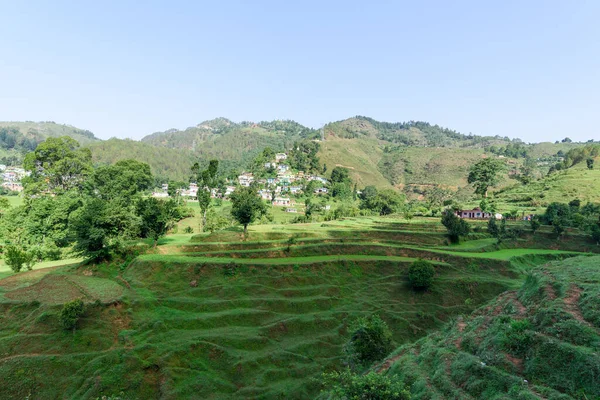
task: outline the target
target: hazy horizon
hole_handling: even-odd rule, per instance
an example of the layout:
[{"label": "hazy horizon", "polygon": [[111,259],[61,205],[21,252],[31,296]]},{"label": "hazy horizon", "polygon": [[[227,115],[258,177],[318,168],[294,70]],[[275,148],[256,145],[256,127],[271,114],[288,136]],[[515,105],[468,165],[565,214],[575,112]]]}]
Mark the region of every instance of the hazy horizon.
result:
[{"label": "hazy horizon", "polygon": [[387,122],[422,120],[468,134],[519,138],[527,142],[556,141],[568,136],[575,141],[599,140],[600,72],[600,28],[595,21],[600,3],[508,2],[497,4],[428,2],[420,4],[341,2],[291,4],[265,1],[251,4],[239,1],[202,5],[190,1],[144,5],[111,1],[100,3],[9,3],[2,6],[4,22],[0,28],[2,90],[0,94],[0,121],[53,121],[92,131],[98,138],[127,137],[138,140],[149,134],[174,128],[180,130],[220,116],[236,122],[289,119],[314,128],[360,114]]}]

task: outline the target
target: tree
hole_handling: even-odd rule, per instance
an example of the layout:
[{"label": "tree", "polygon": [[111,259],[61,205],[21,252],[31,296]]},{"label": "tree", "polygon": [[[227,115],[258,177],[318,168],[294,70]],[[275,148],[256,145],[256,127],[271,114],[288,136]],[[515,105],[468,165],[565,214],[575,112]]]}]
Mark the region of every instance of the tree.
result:
[{"label": "tree", "polygon": [[111,211],[108,203],[104,200],[96,198],[91,198],[86,201],[84,205],[72,214],[69,223],[71,234],[75,242],[73,252],[83,257],[89,262],[98,262],[109,258],[112,246],[111,239],[116,236],[116,230],[110,219],[109,215]]},{"label": "tree", "polygon": [[594,168],[594,158],[588,158],[586,161],[587,167],[589,170],[593,170]]},{"label": "tree", "polygon": [[[217,178],[219,162],[215,159],[209,161],[209,165],[205,170],[201,171],[198,163],[194,164],[191,170],[195,173],[198,186],[197,198],[203,218],[203,229],[204,231],[207,221],[206,219],[208,210],[211,203],[211,196],[212,190],[218,186],[218,182]],[[263,153],[268,152],[266,148]]]},{"label": "tree", "polygon": [[598,224],[596,224],[592,226],[592,228],[591,235],[593,240],[598,244],[600,244],[600,225]]},{"label": "tree", "polygon": [[497,239],[499,236],[500,231],[495,217],[491,216],[489,220],[487,226],[487,232],[492,236]]},{"label": "tree", "polygon": [[461,237],[467,235],[470,231],[470,227],[468,223],[454,214],[451,210],[447,210],[442,217],[442,224],[447,228],[448,234],[450,241],[454,243],[458,243]]},{"label": "tree", "polygon": [[30,195],[46,191],[57,194],[74,189],[81,189],[87,177],[92,172],[92,163],[91,152],[89,148],[79,148],[79,142],[67,136],[57,138],[51,137],[37,146],[36,150],[26,155],[23,165],[26,170],[30,171],[31,175],[23,180],[26,193]]},{"label": "tree", "polygon": [[176,201],[172,199],[166,200],[160,200],[152,197],[139,200],[137,207],[137,213],[141,218],[141,233],[142,237],[147,237],[152,238],[155,248],[159,239],[166,234],[173,224],[176,218],[176,211],[177,205]]},{"label": "tree", "polygon": [[541,224],[538,217],[537,216],[533,216],[530,221],[530,226],[533,233],[535,236],[535,232],[541,227]]},{"label": "tree", "polygon": [[27,251],[21,247],[16,245],[7,245],[4,250],[4,257],[6,265],[10,267],[12,271],[16,273],[21,271],[24,265],[26,265],[27,269],[31,270],[35,262],[35,253]]},{"label": "tree", "polygon": [[111,201],[120,198],[129,201],[136,195],[152,187],[153,179],[149,165],[132,159],[118,161],[115,165],[101,166],[95,169],[87,183],[89,194]]},{"label": "tree", "polygon": [[409,281],[411,285],[414,289],[428,289],[432,284],[435,273],[435,269],[433,265],[429,262],[425,260],[417,260],[411,264],[408,274]]},{"label": "tree", "polygon": [[243,227],[244,236],[247,236],[247,226],[261,216],[266,213],[266,205],[257,194],[255,189],[250,187],[245,187],[237,190],[231,195],[232,207],[231,214]]},{"label": "tree", "polygon": [[77,323],[83,314],[84,314],[85,308],[83,301],[80,299],[76,299],[64,304],[60,314],[60,320],[61,324],[65,330],[75,330]]},{"label": "tree", "polygon": [[504,169],[504,163],[498,159],[490,158],[485,158],[473,165],[470,170],[468,177],[468,183],[473,184],[475,188],[475,192],[482,197],[487,197],[488,192],[488,188],[497,185],[499,180],[498,174]]},{"label": "tree", "polygon": [[374,362],[382,359],[393,350],[392,335],[390,330],[385,322],[377,315],[371,315],[371,316],[359,318],[354,324],[352,328],[352,334],[349,341],[346,345],[345,350],[348,362],[351,367],[356,370],[360,370],[370,365]]},{"label": "tree", "polygon": [[10,208],[10,204],[7,198],[3,197],[0,197],[0,218],[4,213],[4,212]]},{"label": "tree", "polygon": [[331,175],[330,180],[332,184],[339,183],[348,183],[350,182],[349,171],[348,169],[341,167],[338,166],[333,169]]}]

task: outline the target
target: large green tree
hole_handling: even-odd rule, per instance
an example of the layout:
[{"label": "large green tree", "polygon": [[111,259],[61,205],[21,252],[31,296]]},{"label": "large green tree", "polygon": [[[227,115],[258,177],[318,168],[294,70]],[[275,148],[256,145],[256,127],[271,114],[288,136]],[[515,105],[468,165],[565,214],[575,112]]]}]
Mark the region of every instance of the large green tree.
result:
[{"label": "large green tree", "polygon": [[201,170],[199,164],[195,163],[192,167],[192,171],[195,176],[198,187],[197,198],[202,215],[203,230],[206,230],[207,220],[207,213],[211,203],[211,192],[219,186],[218,175],[218,170],[219,164],[218,160],[214,159],[209,162],[208,168]]},{"label": "large green tree", "polygon": [[91,151],[87,148],[79,148],[80,144],[69,136],[55,138],[51,137],[39,144],[35,151],[27,154],[24,161],[24,168],[32,174],[23,180],[26,194],[32,195],[42,192],[49,192],[53,194],[59,194],[74,189],[81,189],[85,181],[92,170],[92,164]]},{"label": "large green tree", "polygon": [[255,189],[251,187],[246,187],[242,188],[238,188],[231,196],[232,205],[231,214],[239,223],[243,225],[244,235],[247,235],[247,226],[266,213],[267,209],[265,204],[257,194]]},{"label": "large green tree", "polygon": [[113,165],[102,166],[95,169],[87,183],[92,194],[106,200],[113,200],[120,198],[130,201],[136,195],[152,187],[153,179],[149,164],[130,159],[119,161]]},{"label": "large green tree", "polygon": [[475,188],[475,192],[482,197],[487,197],[489,187],[492,187],[498,184],[500,172],[504,169],[504,163],[500,160],[493,158],[485,158],[473,165],[470,169],[468,177],[468,183],[473,184]]},{"label": "large green tree", "polygon": [[137,206],[138,214],[141,218],[141,233],[142,237],[148,237],[153,239],[154,247],[156,247],[158,240],[168,232],[177,218],[177,203],[174,199],[162,200],[151,197],[139,201]]}]

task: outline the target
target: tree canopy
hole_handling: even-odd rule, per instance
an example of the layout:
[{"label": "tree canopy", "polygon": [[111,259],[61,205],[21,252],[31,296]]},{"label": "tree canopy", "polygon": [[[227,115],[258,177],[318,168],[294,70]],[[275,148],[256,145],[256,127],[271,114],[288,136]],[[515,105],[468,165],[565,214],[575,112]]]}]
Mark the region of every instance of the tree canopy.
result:
[{"label": "tree canopy", "polygon": [[468,177],[468,183],[473,184],[475,188],[475,192],[483,197],[487,197],[488,189],[498,184],[499,180],[499,174],[504,168],[504,163],[498,159],[490,158],[485,158],[473,165],[470,169]]}]

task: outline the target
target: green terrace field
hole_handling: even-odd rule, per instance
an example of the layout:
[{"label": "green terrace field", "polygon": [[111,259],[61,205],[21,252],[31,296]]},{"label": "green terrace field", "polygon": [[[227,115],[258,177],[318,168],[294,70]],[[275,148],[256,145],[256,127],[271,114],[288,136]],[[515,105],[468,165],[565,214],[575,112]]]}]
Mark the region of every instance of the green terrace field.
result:
[{"label": "green terrace field", "polygon": [[[94,265],[70,265],[41,268],[14,275],[0,268],[0,398],[52,398],[89,399],[120,394],[125,399],[163,398],[168,399],[314,399],[321,390],[317,379],[321,373],[343,367],[343,347],[349,337],[348,326],[358,317],[377,313],[390,325],[396,345],[408,345],[481,306],[503,292],[519,288],[530,270],[541,264],[582,254],[574,239],[563,243],[539,234],[540,248],[522,248],[532,242],[528,238],[498,250],[493,239],[479,232],[462,244],[448,246],[443,227],[434,219],[351,218],[340,221],[312,224],[250,226],[249,237],[243,238],[239,227],[208,234],[177,234],[164,237],[155,250],[128,261]],[[433,262],[437,277],[431,289],[422,293],[411,289],[406,276],[410,263],[422,257]],[[58,318],[62,303],[80,297],[87,303],[85,315],[74,332],[62,330]],[[546,239],[554,248],[542,248]]]},{"label": "green terrace field", "polygon": [[550,263],[533,270],[519,290],[506,292],[468,317],[455,319],[441,330],[413,344],[401,347],[375,368],[378,372],[403,381],[410,388],[412,399],[544,399],[555,400],[600,398],[600,387],[598,379],[600,372],[600,315],[599,310],[600,256],[573,258],[559,262]]}]

